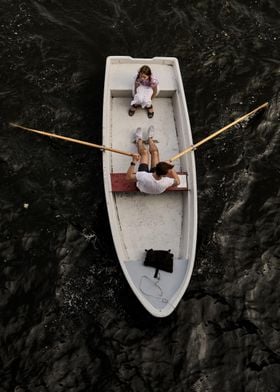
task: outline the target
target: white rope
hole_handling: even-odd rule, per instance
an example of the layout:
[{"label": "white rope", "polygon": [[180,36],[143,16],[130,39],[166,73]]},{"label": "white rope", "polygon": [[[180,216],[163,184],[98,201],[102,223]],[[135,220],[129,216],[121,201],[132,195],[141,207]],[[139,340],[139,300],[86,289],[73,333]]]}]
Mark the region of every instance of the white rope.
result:
[{"label": "white rope", "polygon": [[[158,278],[154,278],[158,281],[154,281],[149,277],[145,275],[142,275],[141,280],[140,278],[139,290],[146,296],[154,298],[160,300],[164,303],[168,303],[169,302],[167,298],[163,298],[163,291],[159,284],[158,283],[160,280],[160,273],[158,273]],[[159,296],[154,296],[156,295],[149,294],[142,289],[141,286],[142,285],[143,279],[146,279],[154,285],[160,292]]]}]

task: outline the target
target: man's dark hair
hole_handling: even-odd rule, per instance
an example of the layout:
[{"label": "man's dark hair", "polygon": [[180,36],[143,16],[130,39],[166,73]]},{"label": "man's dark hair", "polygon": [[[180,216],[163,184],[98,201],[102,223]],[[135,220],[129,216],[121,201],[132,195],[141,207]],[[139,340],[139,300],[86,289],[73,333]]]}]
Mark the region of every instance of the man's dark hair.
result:
[{"label": "man's dark hair", "polygon": [[166,162],[160,162],[156,165],[155,170],[155,171],[158,176],[162,176],[167,174],[168,172],[168,170],[173,169],[174,165],[170,164]]}]

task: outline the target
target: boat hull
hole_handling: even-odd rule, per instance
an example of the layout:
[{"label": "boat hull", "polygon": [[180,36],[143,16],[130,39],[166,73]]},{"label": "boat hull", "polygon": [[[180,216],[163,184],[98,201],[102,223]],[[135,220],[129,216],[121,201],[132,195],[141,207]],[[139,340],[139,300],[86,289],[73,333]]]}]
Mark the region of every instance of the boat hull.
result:
[{"label": "boat hull", "polygon": [[[187,288],[192,274],[195,257],[197,230],[197,200],[196,175],[194,153],[191,152],[174,161],[176,171],[188,173],[188,191],[175,192],[166,192],[160,195],[149,195],[138,192],[112,192],[110,173],[125,173],[130,163],[131,158],[107,151],[103,153],[103,166],[105,193],[108,213],[115,249],[124,274],[134,293],[145,308],[155,317],[166,317],[175,309]],[[107,58],[104,91],[103,128],[103,144],[123,151],[136,152],[134,137],[136,128],[140,126],[143,130],[144,137],[149,126],[154,124],[161,160],[166,160],[193,144],[191,131],[183,85],[177,58],[134,59],[126,56],[112,56]],[[133,77],[144,63],[149,65],[160,81],[160,92],[153,102],[155,114],[153,118],[149,119],[145,110],[138,109],[132,118],[127,115],[132,95]],[[144,266],[145,250],[151,248],[157,250],[170,250],[174,255],[174,266],[173,273],[160,271],[158,278],[154,278],[155,269]]]}]

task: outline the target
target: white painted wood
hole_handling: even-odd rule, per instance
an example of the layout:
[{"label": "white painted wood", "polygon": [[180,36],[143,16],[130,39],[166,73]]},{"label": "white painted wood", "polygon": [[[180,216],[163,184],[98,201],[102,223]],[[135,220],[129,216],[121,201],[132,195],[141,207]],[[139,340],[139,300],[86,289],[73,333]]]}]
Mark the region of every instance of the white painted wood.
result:
[{"label": "white painted wood", "polygon": [[[177,171],[188,171],[188,192],[169,192],[159,195],[146,195],[139,192],[125,193],[112,193],[111,188],[110,172],[127,172],[131,158],[106,151],[103,155],[104,185],[110,225],[117,255],[124,274],[133,291],[145,308],[156,317],[167,317],[176,307],[188,286],[192,273],[195,257],[197,230],[197,198],[195,160],[193,151],[174,162]],[[159,141],[158,146],[162,160],[168,159],[193,144],[185,96],[177,58],[134,59],[124,56],[112,56],[107,58],[104,91],[103,128],[103,145],[130,152],[136,152],[136,146],[133,142],[136,128],[141,126],[144,139],[149,125],[155,126],[155,138]],[[138,109],[133,117],[128,117],[128,111],[131,99],[131,89],[133,77],[144,63],[149,65],[160,82],[160,93],[153,101],[155,116],[148,120],[146,110]],[[174,271],[170,274],[160,270],[160,279],[154,279],[154,268],[144,266],[145,249],[170,250],[174,255]]]}]

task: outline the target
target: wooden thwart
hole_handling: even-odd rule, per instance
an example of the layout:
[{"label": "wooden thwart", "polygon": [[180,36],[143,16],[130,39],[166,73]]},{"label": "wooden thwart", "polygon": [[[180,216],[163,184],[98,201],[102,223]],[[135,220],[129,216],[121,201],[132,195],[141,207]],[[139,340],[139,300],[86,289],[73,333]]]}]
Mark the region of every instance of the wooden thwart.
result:
[{"label": "wooden thwart", "polygon": [[[126,173],[111,173],[111,175],[112,192],[139,192],[139,190],[136,186],[136,183],[127,180],[126,177]],[[178,174],[180,178],[180,184],[178,187],[174,186],[167,189],[166,191],[186,191],[188,190],[187,179],[187,174],[185,173],[178,173]]]}]

